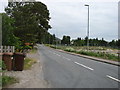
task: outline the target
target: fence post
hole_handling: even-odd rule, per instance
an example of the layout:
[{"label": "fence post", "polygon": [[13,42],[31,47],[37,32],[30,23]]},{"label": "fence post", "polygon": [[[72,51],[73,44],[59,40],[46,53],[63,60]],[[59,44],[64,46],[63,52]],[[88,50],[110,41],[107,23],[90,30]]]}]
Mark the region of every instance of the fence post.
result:
[{"label": "fence post", "polygon": [[13,52],[15,52],[15,46],[13,46]]},{"label": "fence post", "polygon": [[2,46],[0,46],[0,53],[2,53]]}]

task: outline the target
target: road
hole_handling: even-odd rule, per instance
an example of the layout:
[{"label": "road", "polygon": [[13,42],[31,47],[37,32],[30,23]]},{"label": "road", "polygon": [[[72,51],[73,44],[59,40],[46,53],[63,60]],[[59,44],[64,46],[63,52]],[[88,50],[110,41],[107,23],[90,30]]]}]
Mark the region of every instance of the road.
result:
[{"label": "road", "polygon": [[38,50],[40,57],[40,59],[42,64],[44,76],[44,79],[48,81],[52,86],[54,88],[118,88],[120,83],[120,81],[118,75],[118,69],[120,69],[120,67],[113,65],[96,61],[81,57],[65,53],[57,51],[58,50],[52,49],[43,45],[38,45]]}]

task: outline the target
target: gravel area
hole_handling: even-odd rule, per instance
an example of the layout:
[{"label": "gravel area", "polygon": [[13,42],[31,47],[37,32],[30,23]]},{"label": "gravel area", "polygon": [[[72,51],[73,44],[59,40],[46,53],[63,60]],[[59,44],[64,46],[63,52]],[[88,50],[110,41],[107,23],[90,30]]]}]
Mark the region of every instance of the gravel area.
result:
[{"label": "gravel area", "polygon": [[4,73],[4,74],[8,76],[12,76],[18,78],[19,79],[19,83],[17,83],[10,85],[4,88],[50,88],[51,86],[48,82],[44,80],[42,69],[41,62],[40,64],[40,59],[38,53],[34,54],[29,54],[31,53],[27,54],[27,57],[36,59],[37,61],[37,63],[36,63],[32,66],[30,70],[16,71],[8,71]]}]

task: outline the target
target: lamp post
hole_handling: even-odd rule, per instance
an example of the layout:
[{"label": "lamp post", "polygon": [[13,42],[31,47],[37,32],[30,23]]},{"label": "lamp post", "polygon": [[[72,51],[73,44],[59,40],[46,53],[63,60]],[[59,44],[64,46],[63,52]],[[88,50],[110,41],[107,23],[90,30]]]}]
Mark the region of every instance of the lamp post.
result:
[{"label": "lamp post", "polygon": [[88,39],[87,40],[87,46],[89,51],[89,5],[84,5],[88,7],[88,20],[87,31],[87,35]]}]

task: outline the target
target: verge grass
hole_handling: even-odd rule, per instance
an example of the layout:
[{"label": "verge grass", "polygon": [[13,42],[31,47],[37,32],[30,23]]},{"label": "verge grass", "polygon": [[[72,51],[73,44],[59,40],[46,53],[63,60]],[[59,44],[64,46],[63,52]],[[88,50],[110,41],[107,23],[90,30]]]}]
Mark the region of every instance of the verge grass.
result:
[{"label": "verge grass", "polygon": [[2,75],[0,75],[0,86],[5,87],[5,86],[13,84],[18,82],[18,79],[15,78],[10,76],[5,76],[4,73],[6,70],[5,71],[6,67],[6,66],[2,60],[0,60],[0,68],[4,70],[0,70],[0,73],[2,73]]},{"label": "verge grass", "polygon": [[37,49],[36,48],[32,48],[34,49],[30,50],[30,54],[31,52],[32,54],[37,52]]},{"label": "verge grass", "polygon": [[31,68],[33,64],[35,64],[37,61],[35,59],[27,58],[24,60],[24,70],[27,70]]},{"label": "verge grass", "polygon": [[4,87],[8,85],[15,84],[13,83],[18,83],[19,82],[18,79],[14,78],[15,77],[6,76],[2,76],[2,80],[1,78],[2,82],[2,86]]},{"label": "verge grass", "polygon": [[[118,56],[116,56],[116,55],[103,52],[99,52],[87,51],[87,47],[85,46],[79,46],[81,47],[75,46],[62,46],[48,45],[52,48],[65,50],[64,51],[72,52],[84,55],[96,57],[109,60],[118,61],[120,62],[120,58],[119,60]],[[111,48],[103,47],[98,47],[94,46],[96,47],[92,46],[88,49],[91,50],[100,50],[98,51],[105,50],[109,49]],[[112,48],[112,50],[113,50],[113,49]],[[116,49],[115,48],[115,50],[116,50]],[[78,50],[79,50],[79,51],[78,52]]]}]

